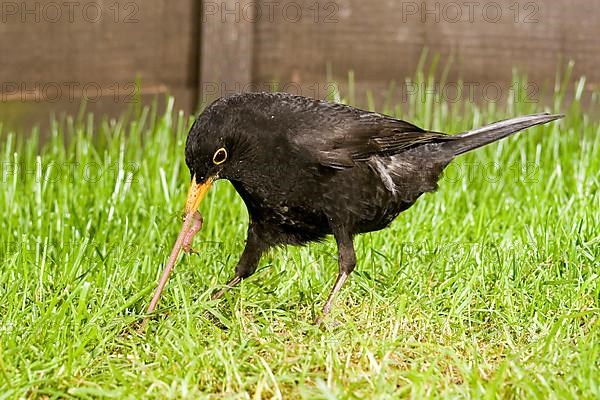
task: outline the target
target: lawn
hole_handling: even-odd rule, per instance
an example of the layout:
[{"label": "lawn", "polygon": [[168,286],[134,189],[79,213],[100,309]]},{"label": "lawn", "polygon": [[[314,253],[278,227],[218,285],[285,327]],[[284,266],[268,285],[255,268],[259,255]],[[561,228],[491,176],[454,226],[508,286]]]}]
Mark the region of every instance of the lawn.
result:
[{"label": "lawn", "polygon": [[[270,252],[262,261],[257,274],[217,302],[208,300],[212,290],[229,278],[244,245],[248,217],[244,205],[228,182],[218,182],[201,207],[206,223],[194,242],[199,254],[182,256],[144,336],[132,327],[142,318],[181,223],[181,212],[190,177],[182,155],[191,118],[172,110],[172,104],[129,110],[117,121],[91,115],[55,119],[47,132],[9,132],[0,128],[2,167],[0,241],[0,398],[394,398],[403,397],[600,398],[600,124],[598,118],[599,95],[583,106],[584,80],[570,80],[568,75],[556,86],[553,105],[519,99],[500,104],[445,103],[429,92],[412,96],[409,107],[375,104],[371,106],[431,129],[457,133],[501,118],[546,110],[568,114],[564,120],[534,129],[462,157],[448,169],[437,193],[426,195],[385,230],[356,238],[358,265],[323,328],[312,324],[337,274],[336,248],[332,240],[302,248],[284,248]],[[415,79],[433,85],[426,75],[418,74]]]}]

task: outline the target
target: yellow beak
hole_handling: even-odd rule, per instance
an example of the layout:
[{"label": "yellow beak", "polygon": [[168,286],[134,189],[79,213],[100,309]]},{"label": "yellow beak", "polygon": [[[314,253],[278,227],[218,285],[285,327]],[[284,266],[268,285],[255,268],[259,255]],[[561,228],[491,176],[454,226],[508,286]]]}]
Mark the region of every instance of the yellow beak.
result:
[{"label": "yellow beak", "polygon": [[185,205],[185,214],[188,215],[197,211],[201,203],[211,186],[213,181],[212,177],[201,183],[197,183],[195,175],[194,175],[188,191],[188,193]]}]

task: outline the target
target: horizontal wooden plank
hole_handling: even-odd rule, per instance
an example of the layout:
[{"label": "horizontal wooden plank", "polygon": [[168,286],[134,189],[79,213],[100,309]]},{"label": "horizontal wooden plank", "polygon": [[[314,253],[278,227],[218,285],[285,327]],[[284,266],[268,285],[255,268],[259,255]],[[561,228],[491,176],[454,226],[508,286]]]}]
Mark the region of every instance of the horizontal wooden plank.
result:
[{"label": "horizontal wooden plank", "polygon": [[129,82],[139,75],[148,84],[197,85],[198,31],[195,0],[184,0],[174,3],[163,0],[139,0],[123,2],[103,2],[86,0],[78,2],[54,2],[50,1],[32,2],[2,2],[0,20],[0,82],[23,82],[34,83],[57,82],[94,82],[106,86],[115,83]]},{"label": "horizontal wooden plank", "polygon": [[16,126],[18,119],[25,129],[37,123],[46,124],[49,112],[77,112],[82,97],[89,97],[89,110],[117,115],[130,105],[137,78],[141,80],[143,99],[151,99],[155,94],[171,92],[181,95],[178,104],[187,111],[194,110],[197,95],[200,43],[200,4],[193,0],[182,0],[175,3],[164,0],[133,0],[125,2],[84,0],[77,2],[40,1],[36,2],[6,1],[0,5],[0,100],[0,118],[5,124]]},{"label": "horizontal wooden plank", "polygon": [[[570,60],[576,61],[576,75],[586,75],[592,84],[600,83],[600,69],[595,67],[600,63],[600,25],[596,23],[600,10],[600,3],[583,0],[544,0],[520,2],[458,2],[450,0],[404,1],[384,1],[376,6],[372,3],[359,0],[338,0],[334,2],[315,2],[311,0],[283,0],[270,19],[264,16],[257,21],[253,80],[261,84],[275,79],[284,83],[315,84],[325,81],[327,65],[331,66],[334,79],[345,80],[348,70],[353,70],[359,82],[380,82],[403,81],[405,77],[413,75],[423,48],[442,55],[442,64],[452,58],[454,63],[449,78],[455,81],[460,77],[473,82],[485,83],[490,82],[509,83],[514,66],[528,74],[531,81],[540,86],[553,81],[558,67]],[[294,9],[302,10],[302,18],[297,21],[290,12]],[[268,0],[260,1],[263,11],[267,9]],[[314,10],[319,5],[319,14]]]}]

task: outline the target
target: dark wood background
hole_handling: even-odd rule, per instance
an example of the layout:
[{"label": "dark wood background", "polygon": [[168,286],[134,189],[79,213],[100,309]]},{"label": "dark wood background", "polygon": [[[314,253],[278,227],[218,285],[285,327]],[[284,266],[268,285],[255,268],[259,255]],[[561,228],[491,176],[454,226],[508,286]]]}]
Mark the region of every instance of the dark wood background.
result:
[{"label": "dark wood background", "polygon": [[70,9],[63,2],[43,1],[31,2],[3,1],[0,7],[0,121],[9,126],[29,126],[47,121],[49,112],[77,112],[82,96],[90,97],[88,110],[116,115],[137,99],[132,97],[135,79],[141,79],[141,99],[146,102],[157,94],[172,93],[176,98],[176,107],[192,112],[215,97],[244,90],[269,90],[275,81],[284,90],[315,97],[326,96],[328,78],[339,80],[343,89],[350,70],[354,71],[358,103],[367,87],[377,94],[384,91],[392,81],[401,82],[413,74],[424,48],[441,56],[441,64],[453,59],[448,80],[452,83],[460,78],[477,85],[497,84],[505,87],[510,84],[513,68],[519,68],[539,88],[553,85],[557,69],[571,60],[575,61],[575,75],[585,75],[592,90],[600,84],[600,2],[584,0],[491,1],[468,2],[444,0],[401,1],[395,0],[239,0],[193,1],[139,0],[109,1],[80,1]]}]

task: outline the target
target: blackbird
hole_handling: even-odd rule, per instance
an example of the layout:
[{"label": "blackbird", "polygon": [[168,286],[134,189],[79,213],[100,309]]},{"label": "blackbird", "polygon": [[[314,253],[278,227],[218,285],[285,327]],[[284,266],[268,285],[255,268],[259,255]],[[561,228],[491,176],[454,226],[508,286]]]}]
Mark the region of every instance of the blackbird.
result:
[{"label": "blackbird", "polygon": [[186,162],[191,174],[191,184],[185,208],[188,217],[195,213],[213,181],[224,178],[230,181],[245,203],[250,219],[245,248],[235,269],[235,275],[224,288],[213,293],[213,298],[220,298],[226,289],[233,287],[255,272],[262,254],[270,248],[280,245],[300,245],[321,240],[331,233],[337,242],[339,273],[317,323],[330,311],[335,297],[357,264],[352,236],[385,228],[403,211],[412,206],[422,194],[435,191],[442,171],[457,156],[501,139],[527,128],[559,119],[561,115],[537,114],[510,119],[456,135],[427,131],[407,122],[388,116],[348,106],[285,93],[244,93],[218,99],[208,106],[196,120],[188,135],[185,151]]}]

